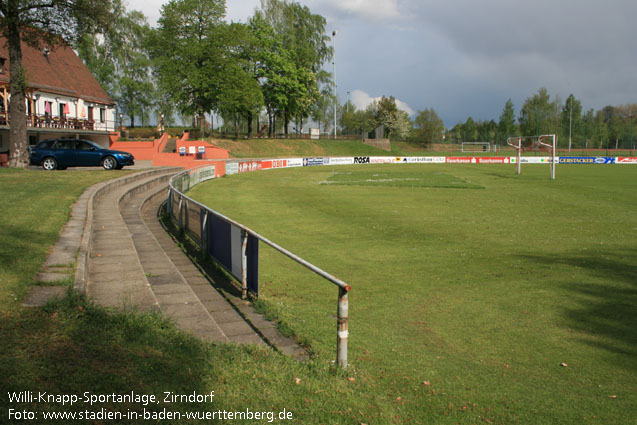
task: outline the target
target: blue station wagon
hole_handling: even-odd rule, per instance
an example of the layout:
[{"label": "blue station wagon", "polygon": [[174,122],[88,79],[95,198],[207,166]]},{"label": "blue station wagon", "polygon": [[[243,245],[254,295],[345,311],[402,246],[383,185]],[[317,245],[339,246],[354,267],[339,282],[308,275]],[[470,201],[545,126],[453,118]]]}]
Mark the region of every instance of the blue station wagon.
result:
[{"label": "blue station wagon", "polygon": [[46,170],[53,170],[57,169],[62,170],[68,167],[101,166],[106,170],[119,169],[125,166],[130,166],[134,165],[134,158],[132,154],[125,152],[106,149],[98,145],[91,141],[79,139],[49,139],[41,142],[31,149],[30,156],[30,162],[32,165],[41,166]]}]

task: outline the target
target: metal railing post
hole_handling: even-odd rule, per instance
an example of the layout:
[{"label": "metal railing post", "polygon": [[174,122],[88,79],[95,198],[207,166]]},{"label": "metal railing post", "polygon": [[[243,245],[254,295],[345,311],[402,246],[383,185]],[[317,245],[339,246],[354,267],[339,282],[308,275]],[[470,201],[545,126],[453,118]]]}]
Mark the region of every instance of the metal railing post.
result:
[{"label": "metal railing post", "polygon": [[242,294],[242,299],[247,299],[247,252],[248,234],[244,229],[241,232],[242,239],[241,254],[241,272]]},{"label": "metal railing post", "polygon": [[338,323],[337,330],[337,364],[345,370],[348,365],[348,316],[349,318],[348,309],[348,290],[345,288],[339,287],[337,322]]}]

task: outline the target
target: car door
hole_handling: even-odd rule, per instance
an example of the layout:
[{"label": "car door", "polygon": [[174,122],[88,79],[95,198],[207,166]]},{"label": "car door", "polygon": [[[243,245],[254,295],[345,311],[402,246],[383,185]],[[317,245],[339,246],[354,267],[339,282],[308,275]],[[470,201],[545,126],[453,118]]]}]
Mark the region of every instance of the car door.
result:
[{"label": "car door", "polygon": [[53,148],[54,156],[58,164],[58,167],[63,167],[74,166],[75,158],[74,140],[62,139],[56,141],[52,147]]},{"label": "car door", "polygon": [[92,144],[86,141],[82,140],[76,140],[76,162],[78,166],[99,166],[101,161],[101,152]]}]

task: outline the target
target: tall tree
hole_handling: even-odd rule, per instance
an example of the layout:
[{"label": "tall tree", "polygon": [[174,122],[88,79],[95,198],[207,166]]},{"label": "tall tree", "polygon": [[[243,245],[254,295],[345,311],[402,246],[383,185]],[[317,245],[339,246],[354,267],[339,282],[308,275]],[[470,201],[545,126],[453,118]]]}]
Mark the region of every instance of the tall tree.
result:
[{"label": "tall tree", "polygon": [[420,143],[424,145],[429,145],[436,142],[439,142],[442,136],[442,132],[444,131],[444,123],[433,108],[429,108],[419,112],[415,119],[415,124],[416,128],[415,139]]},{"label": "tall tree", "polygon": [[28,85],[28,77],[22,65],[22,56],[21,41],[37,48],[46,46],[52,49],[64,43],[72,43],[90,27],[100,27],[109,25],[108,18],[112,11],[112,4],[110,0],[0,0],[0,30],[8,43],[11,101],[9,111],[11,119],[10,124],[10,153],[9,167],[26,168],[28,164],[28,149],[26,122],[26,89]]},{"label": "tall tree", "polygon": [[[332,56],[332,48],[327,45],[329,38],[325,33],[326,20],[322,16],[314,14],[308,8],[297,3],[284,0],[261,0],[261,7],[250,20],[250,25],[266,47],[261,50],[258,60],[261,66],[261,81],[264,87],[264,95],[271,122],[279,114],[284,120],[284,130],[287,136],[288,123],[294,118],[300,121],[311,113],[312,106],[320,97],[319,84],[328,80],[328,74],[322,70],[322,64]],[[270,80],[278,80],[273,84]]]},{"label": "tall tree", "polygon": [[152,35],[151,52],[160,85],[165,92],[170,94],[181,113],[197,116],[200,124],[200,129],[203,133],[206,113],[219,108],[222,80],[226,70],[225,31],[223,19],[225,15],[225,2],[221,0],[172,0],[163,5],[157,28]]},{"label": "tall tree", "polygon": [[497,142],[501,144],[505,144],[508,137],[516,136],[518,132],[515,119],[515,114],[514,105],[511,99],[508,99],[499,118],[497,130]]},{"label": "tall tree", "polygon": [[522,135],[527,136],[549,134],[559,134],[559,114],[561,103],[558,97],[552,100],[546,88],[541,88],[538,92],[531,97],[527,98],[520,112],[519,122]]}]

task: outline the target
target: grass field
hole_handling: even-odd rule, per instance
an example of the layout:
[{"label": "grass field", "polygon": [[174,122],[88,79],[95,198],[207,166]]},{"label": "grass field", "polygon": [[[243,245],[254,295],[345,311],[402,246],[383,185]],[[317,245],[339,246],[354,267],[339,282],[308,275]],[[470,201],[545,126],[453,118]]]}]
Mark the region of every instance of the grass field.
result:
[{"label": "grass field", "polygon": [[[354,423],[636,424],[637,420],[637,168],[628,166],[558,166],[556,182],[549,180],[546,166],[529,166],[517,177],[512,166],[484,165],[367,165],[363,166],[311,167],[228,176],[200,185],[190,192],[196,199],[246,225],[352,285],[350,297],[350,394],[341,395],[358,406],[345,411],[329,406],[336,419],[324,423],[343,423],[343,417],[354,417]],[[336,289],[262,246],[260,272],[262,307],[313,349],[315,365],[327,367],[335,356]]]}]

